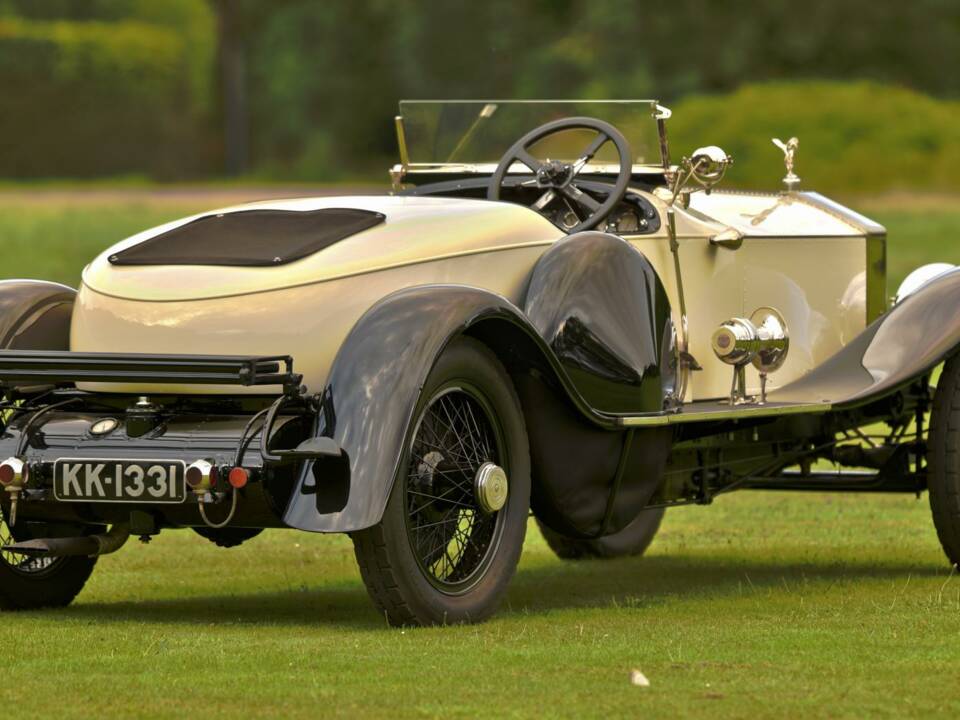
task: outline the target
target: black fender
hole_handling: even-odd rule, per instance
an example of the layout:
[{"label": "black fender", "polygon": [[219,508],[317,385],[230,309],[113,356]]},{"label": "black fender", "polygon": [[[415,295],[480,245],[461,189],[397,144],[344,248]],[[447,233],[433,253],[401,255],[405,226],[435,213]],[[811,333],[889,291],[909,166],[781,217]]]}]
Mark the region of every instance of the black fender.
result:
[{"label": "black fender", "polygon": [[[336,355],[322,399],[318,434],[334,438],[348,460],[349,488],[342,509],[323,513],[324,461],[317,462],[292,495],[283,519],[291,527],[320,532],[348,532],[363,529],[379,522],[385,508],[401,458],[421,390],[436,359],[454,336],[493,321],[499,330],[509,335],[511,329],[536,346],[548,364],[553,355],[518,309],[505,298],[482,289],[456,285],[428,285],[399,290],[379,301],[358,320]],[[567,380],[565,385],[572,399],[597,422],[610,422],[591,412]],[[563,372],[553,357],[553,370],[561,376]]]},{"label": "black fender", "polygon": [[654,268],[642,253],[621,238],[600,232],[583,232],[556,242],[538,261],[532,273],[524,305],[525,315],[553,351],[568,375],[591,406],[601,412],[613,414],[649,413],[664,410],[664,402],[673,392],[675,380],[673,327],[667,294]]},{"label": "black fender", "polygon": [[848,344],[826,361],[803,377],[769,394],[770,400],[776,402],[809,402],[828,403],[839,409],[868,403],[893,393],[928,373],[937,365],[958,351],[960,344],[960,268],[936,277],[882,315]]},{"label": "black fender", "polygon": [[76,291],[69,287],[52,282],[16,279],[0,281],[0,347],[6,349],[69,350],[70,326]]},{"label": "black fender", "polygon": [[[583,232],[558,241],[539,259],[532,273],[524,305],[525,314],[592,409],[611,415],[661,412],[672,396],[676,380],[675,339],[668,296],[655,270],[645,256],[622,238],[599,232]],[[660,483],[673,438],[670,428],[648,429],[635,433],[594,431],[535,373],[526,373],[513,376],[523,405],[529,435],[533,477],[531,503],[538,520],[566,536],[588,538],[616,532],[635,518]]]},{"label": "black fender", "polygon": [[[617,422],[614,392],[617,381],[636,403],[632,413],[662,409],[665,378],[671,376],[657,367],[662,344],[660,333],[669,331],[665,295],[655,275],[647,275],[643,256],[618,238],[594,232],[578,240],[569,237],[547,252],[534,269],[526,304],[541,329],[507,299],[483,289],[459,285],[429,285],[400,290],[384,298],[361,317],[346,338],[335,359],[322,398],[317,434],[333,438],[344,453],[345,461],[320,460],[307,469],[284,514],[285,524],[317,532],[354,532],[378,523],[385,509],[425,380],[447,343],[461,333],[473,336],[492,347],[513,377],[524,407],[535,470],[534,508],[553,528],[571,535],[590,536],[616,531],[633,519],[657,487],[670,443],[669,428],[627,432]],[[631,336],[646,334],[650,337],[608,347],[603,343],[628,330]],[[651,294],[659,303],[656,313],[647,306]],[[635,302],[644,309],[634,312],[624,306]],[[585,351],[574,345],[588,337]],[[628,504],[612,502],[618,492]],[[552,282],[560,283],[556,293],[549,291]],[[578,257],[577,247],[592,263]]]}]

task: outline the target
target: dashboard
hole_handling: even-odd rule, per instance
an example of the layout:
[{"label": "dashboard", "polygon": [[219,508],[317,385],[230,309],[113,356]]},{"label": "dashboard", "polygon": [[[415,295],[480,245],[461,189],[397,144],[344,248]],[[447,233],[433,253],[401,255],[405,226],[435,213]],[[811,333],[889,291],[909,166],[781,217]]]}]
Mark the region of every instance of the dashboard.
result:
[{"label": "dashboard", "polygon": [[[628,189],[624,197],[597,230],[620,235],[627,234],[633,235],[654,233],[661,228],[660,216],[651,202],[635,189]],[[489,181],[485,179],[467,178],[453,181],[436,182],[405,189],[399,194],[485,198]],[[562,230],[568,231],[582,221],[575,207],[561,196],[560,201],[555,201],[548,207],[537,211]],[[533,204],[542,193],[541,189],[522,187],[517,179],[509,186],[505,187],[504,199],[529,206]],[[609,183],[597,181],[580,181],[577,186],[600,202],[605,199],[610,187]]]},{"label": "dashboard", "polygon": [[[656,232],[660,227],[659,215],[653,205],[639,193],[628,191],[624,198],[598,228],[602,231],[620,235],[627,234],[646,234]],[[578,224],[581,219],[569,204],[555,203],[552,208],[541,213],[562,230],[568,230]]]}]

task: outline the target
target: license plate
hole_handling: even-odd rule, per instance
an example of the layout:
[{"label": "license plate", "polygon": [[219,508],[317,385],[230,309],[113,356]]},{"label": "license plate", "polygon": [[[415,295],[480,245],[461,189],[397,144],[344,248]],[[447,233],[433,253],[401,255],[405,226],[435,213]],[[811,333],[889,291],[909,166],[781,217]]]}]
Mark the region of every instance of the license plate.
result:
[{"label": "license plate", "polygon": [[54,464],[54,497],[61,501],[131,502],[146,503],[182,503],[186,500],[185,462],[175,460],[139,460],[59,459]]}]

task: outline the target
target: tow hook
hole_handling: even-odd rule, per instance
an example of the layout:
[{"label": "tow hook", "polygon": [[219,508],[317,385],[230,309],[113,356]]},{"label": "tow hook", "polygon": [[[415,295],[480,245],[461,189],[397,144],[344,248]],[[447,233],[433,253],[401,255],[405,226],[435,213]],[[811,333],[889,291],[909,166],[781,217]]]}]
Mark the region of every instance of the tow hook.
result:
[{"label": "tow hook", "polygon": [[28,476],[28,467],[24,461],[16,457],[12,457],[0,463],[0,484],[10,496],[10,507],[9,526],[13,527],[16,523],[17,508],[20,496]]}]

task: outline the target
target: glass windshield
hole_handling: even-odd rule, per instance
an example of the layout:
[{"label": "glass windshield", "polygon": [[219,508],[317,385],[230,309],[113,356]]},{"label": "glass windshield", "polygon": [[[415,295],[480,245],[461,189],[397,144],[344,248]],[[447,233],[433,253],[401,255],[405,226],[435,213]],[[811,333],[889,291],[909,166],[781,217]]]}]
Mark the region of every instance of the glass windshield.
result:
[{"label": "glass windshield", "polygon": [[[449,100],[445,101],[400,101],[400,108],[409,162],[415,164],[496,164],[513,143],[534,128],[557,119],[585,116],[606,121],[618,129],[630,143],[634,165],[661,166],[655,111],[658,105],[653,100],[618,100],[584,101]],[[595,136],[594,131],[575,129],[555,134],[529,149],[536,157],[575,161]],[[591,164],[602,165],[619,163],[615,148],[609,141],[597,154]]]}]

